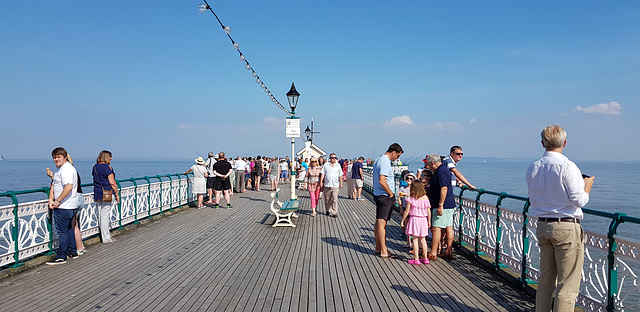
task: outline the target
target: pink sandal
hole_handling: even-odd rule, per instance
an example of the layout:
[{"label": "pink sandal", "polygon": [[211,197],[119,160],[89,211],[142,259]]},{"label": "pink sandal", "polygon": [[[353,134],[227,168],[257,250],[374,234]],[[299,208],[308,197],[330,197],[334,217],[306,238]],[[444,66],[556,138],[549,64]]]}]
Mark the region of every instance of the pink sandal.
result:
[{"label": "pink sandal", "polygon": [[416,260],[412,259],[407,261],[409,262],[407,263],[415,265],[420,265],[421,263],[421,261],[420,260]]}]

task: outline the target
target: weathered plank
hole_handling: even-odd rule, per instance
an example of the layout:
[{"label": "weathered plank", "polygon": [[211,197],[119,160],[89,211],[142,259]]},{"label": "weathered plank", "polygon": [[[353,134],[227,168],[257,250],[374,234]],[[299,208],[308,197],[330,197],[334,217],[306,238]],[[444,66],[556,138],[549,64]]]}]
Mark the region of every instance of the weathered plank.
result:
[{"label": "weathered plank", "polygon": [[[87,254],[64,265],[52,267],[42,266],[0,281],[0,297],[6,310],[99,311],[194,311],[198,310],[243,311],[406,311],[418,310],[435,311],[527,311],[533,309],[533,299],[506,285],[497,277],[479,268],[472,262],[460,256],[451,261],[437,260],[428,265],[414,266],[406,262],[411,256],[403,246],[397,212],[388,223],[387,238],[390,251],[403,255],[399,260],[383,259],[374,255],[374,237],[375,207],[372,201],[354,201],[347,198],[343,189],[339,198],[339,218],[326,217],[322,199],[316,216],[312,218],[308,192],[298,191],[300,208],[295,228],[271,228],[275,218],[269,214],[270,193],[250,191],[233,195],[234,209],[192,209],[156,220],[137,229],[118,235],[118,243],[89,246]],[[281,199],[289,198],[288,188],[282,186]]]}]

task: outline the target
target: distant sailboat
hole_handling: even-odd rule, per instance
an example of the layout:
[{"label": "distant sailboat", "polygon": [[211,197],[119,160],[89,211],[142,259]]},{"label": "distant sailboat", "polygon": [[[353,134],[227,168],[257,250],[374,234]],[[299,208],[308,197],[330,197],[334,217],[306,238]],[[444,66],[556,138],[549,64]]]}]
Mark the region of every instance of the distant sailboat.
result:
[{"label": "distant sailboat", "polygon": [[2,155],[0,155],[0,160],[5,160],[4,156]]}]

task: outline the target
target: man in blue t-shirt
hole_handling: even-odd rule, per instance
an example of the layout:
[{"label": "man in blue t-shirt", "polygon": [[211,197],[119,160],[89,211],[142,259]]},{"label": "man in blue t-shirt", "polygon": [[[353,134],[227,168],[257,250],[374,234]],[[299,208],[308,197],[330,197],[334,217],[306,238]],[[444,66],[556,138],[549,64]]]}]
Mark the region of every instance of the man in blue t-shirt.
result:
[{"label": "man in blue t-shirt", "polygon": [[363,163],[364,159],[361,155],[358,160],[353,163],[352,168],[352,175],[351,177],[354,188],[354,193],[352,195],[355,200],[365,200],[361,196],[363,185]]},{"label": "man in blue t-shirt", "polygon": [[447,166],[443,164],[439,155],[432,154],[427,157],[427,169],[434,171],[434,175],[431,179],[427,195],[431,204],[432,210],[432,225],[431,229],[432,235],[432,248],[428,256],[429,259],[436,260],[442,233],[442,229],[446,229],[446,249],[441,256],[446,259],[452,259],[453,229],[453,216],[456,206],[451,183],[451,177]]},{"label": "man in blue t-shirt", "polygon": [[373,193],[376,206],[376,220],[374,232],[376,242],[375,253],[384,258],[398,258],[398,256],[389,252],[386,245],[386,229],[387,221],[391,218],[392,210],[395,205],[395,202],[393,190],[395,189],[395,176],[390,162],[397,160],[403,152],[401,146],[397,143],[393,143],[388,149],[386,153],[380,156],[375,162],[373,166],[373,185],[374,189]]}]

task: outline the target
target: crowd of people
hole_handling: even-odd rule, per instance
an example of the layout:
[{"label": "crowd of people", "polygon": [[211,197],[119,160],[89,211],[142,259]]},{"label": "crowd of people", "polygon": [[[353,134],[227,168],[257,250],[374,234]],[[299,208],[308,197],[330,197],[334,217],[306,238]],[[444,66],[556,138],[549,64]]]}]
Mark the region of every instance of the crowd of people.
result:
[{"label": "crowd of people", "polygon": [[[560,126],[552,125],[543,130],[541,136],[545,154],[530,166],[526,176],[529,193],[531,214],[538,218],[537,235],[540,247],[540,276],[536,304],[539,311],[566,311],[573,308],[579,288],[584,256],[584,232],[579,223],[583,216],[581,208],[587,204],[594,178],[583,175],[575,164],[561,154],[566,144],[566,132]],[[453,193],[454,187],[464,185],[471,189],[476,189],[455,166],[464,156],[461,146],[452,146],[449,155],[444,158],[435,153],[424,156],[424,168],[415,173],[409,171],[403,172],[396,192],[396,176],[392,165],[404,152],[399,143],[392,143],[386,152],[374,161],[366,160],[373,168],[373,200],[376,206],[375,237],[375,253],[383,258],[400,258],[387,249],[386,227],[396,204],[400,210],[402,228],[413,256],[408,262],[413,265],[427,264],[439,258],[451,259],[453,243],[453,216],[456,205]],[[331,153],[327,162],[322,157],[296,160],[274,157],[239,157],[229,160],[223,151],[217,154],[209,153],[207,161],[199,156],[185,174],[193,173],[193,192],[196,196],[198,209],[210,203],[217,209],[223,196],[228,209],[232,209],[231,200],[232,192],[244,193],[248,188],[258,192],[264,180],[270,185],[270,191],[276,190],[279,183],[289,183],[288,172],[295,170],[299,185],[310,193],[311,217],[317,216],[319,199],[324,196],[325,215],[338,219],[338,193],[346,182],[348,199],[362,200],[364,157],[351,160],[339,159],[335,153]],[[85,252],[77,220],[83,201],[80,177],[73,165],[73,160],[63,147],[52,150],[53,162],[58,170],[54,173],[47,167],[47,174],[52,180],[48,203],[52,213],[53,229],[60,242],[57,254],[47,265],[66,264],[67,257],[76,258]],[[94,198],[98,212],[100,236],[103,243],[116,242],[109,232],[112,207],[120,200],[114,171],[111,165],[112,154],[106,150],[100,152],[93,168]],[[427,236],[431,236],[431,250],[427,244]]]}]

